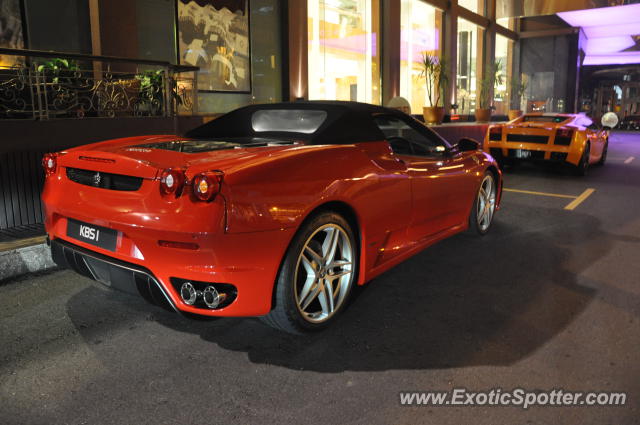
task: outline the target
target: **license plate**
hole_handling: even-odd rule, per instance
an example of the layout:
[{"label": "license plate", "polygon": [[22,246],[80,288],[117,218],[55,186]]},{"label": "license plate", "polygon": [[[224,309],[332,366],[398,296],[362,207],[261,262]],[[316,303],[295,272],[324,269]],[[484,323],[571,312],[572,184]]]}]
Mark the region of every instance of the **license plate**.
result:
[{"label": "license plate", "polygon": [[68,219],[67,230],[67,236],[86,243],[111,251],[115,251],[116,248],[118,232],[115,230],[71,219]]},{"label": "license plate", "polygon": [[516,158],[525,159],[530,158],[531,156],[531,152],[532,151],[519,149],[520,150],[516,150]]}]

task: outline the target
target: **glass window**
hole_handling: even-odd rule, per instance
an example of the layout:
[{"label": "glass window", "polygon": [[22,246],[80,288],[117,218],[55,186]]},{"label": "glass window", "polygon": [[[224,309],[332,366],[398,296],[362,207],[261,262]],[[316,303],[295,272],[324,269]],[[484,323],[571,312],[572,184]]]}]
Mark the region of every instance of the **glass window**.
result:
[{"label": "glass window", "polygon": [[512,18],[506,17],[504,18],[499,18],[496,20],[497,24],[508,29],[513,30],[515,29],[515,18]]},{"label": "glass window", "polygon": [[138,50],[138,57],[146,59],[159,60],[176,63],[175,36],[175,3],[165,0],[136,0],[136,18]]},{"label": "glass window", "polygon": [[517,16],[517,11],[520,10],[521,12],[522,4],[516,4],[516,0],[496,0],[496,16],[498,25],[514,30],[515,26],[515,20],[512,16]]},{"label": "glass window", "polygon": [[398,117],[381,115],[374,118],[375,123],[385,135],[393,151],[398,154],[425,156],[442,154],[446,149],[446,145],[439,137],[428,133],[426,129],[419,129]]},{"label": "glass window", "polygon": [[475,13],[480,14],[484,14],[484,0],[458,0],[458,5]]},{"label": "glass window", "polygon": [[271,103],[280,101],[282,97],[281,36],[282,23],[280,19],[281,15],[281,2],[276,0],[251,0],[250,9],[252,77],[252,102],[259,103]]},{"label": "glass window", "polygon": [[37,50],[50,50],[54,51],[87,54],[91,53],[91,34],[90,29],[89,6],[87,1],[77,0],[59,0],[55,1],[45,0],[26,0],[25,3],[29,48]]},{"label": "glass window", "polygon": [[401,52],[400,85],[400,95],[408,100],[411,106],[411,112],[415,114],[422,114],[423,106],[430,106],[429,102],[426,97],[426,83],[421,66],[423,55],[440,56],[441,44],[442,12],[438,9],[420,0],[402,0],[401,7]]},{"label": "glass window", "polygon": [[[0,1],[0,47],[15,49],[24,49],[22,26],[22,21],[19,4],[18,0]],[[7,67],[21,64],[22,58],[16,56],[0,55],[0,67]]]},{"label": "glass window", "polygon": [[308,38],[309,44],[308,57],[309,99],[348,100],[379,104],[381,96],[380,91],[379,22],[379,0],[308,0]]},{"label": "glass window", "polygon": [[565,60],[558,60],[558,58],[570,58],[570,39],[564,36],[524,38],[520,40],[520,69],[522,73],[522,80],[526,82],[525,102],[526,112],[564,112],[567,105],[567,101],[570,97],[568,90],[571,86],[569,80],[569,62]]},{"label": "glass window", "polygon": [[570,118],[566,116],[552,115],[525,115],[523,118],[523,122],[545,122],[560,123],[568,120]]},{"label": "glass window", "polygon": [[281,18],[281,2],[277,0],[251,0],[250,9],[251,76],[252,80],[251,88],[252,93],[248,94],[232,93],[206,93],[200,92],[198,108],[200,113],[223,113],[251,103],[272,103],[280,101],[282,96],[281,32],[282,28]]},{"label": "glass window", "polygon": [[461,114],[472,114],[475,110],[477,82],[476,79],[476,74],[478,58],[478,47],[481,41],[481,32],[478,26],[463,19],[458,19],[457,48],[457,67],[456,90],[456,103],[458,106],[456,113]]},{"label": "glass window", "polygon": [[314,133],[322,124],[326,120],[327,112],[320,110],[260,110],[255,112],[252,117],[252,127],[255,132],[293,132],[309,134]]},{"label": "glass window", "polygon": [[501,82],[494,87],[494,103],[495,109],[494,113],[498,115],[506,115],[510,109],[509,96],[511,79],[511,75],[510,71],[512,62],[513,46],[513,42],[506,37],[496,34],[495,61],[500,70]]}]

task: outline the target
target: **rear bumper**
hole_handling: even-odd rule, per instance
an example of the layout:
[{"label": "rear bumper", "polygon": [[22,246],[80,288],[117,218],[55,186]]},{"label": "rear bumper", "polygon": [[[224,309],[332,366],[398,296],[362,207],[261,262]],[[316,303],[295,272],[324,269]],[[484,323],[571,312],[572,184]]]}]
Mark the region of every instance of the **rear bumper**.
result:
[{"label": "rear bumper", "polygon": [[[59,266],[68,267],[85,276],[114,289],[134,294],[139,294],[152,303],[173,311],[206,316],[260,316],[268,313],[271,309],[273,289],[281,262],[295,229],[234,234],[207,235],[209,249],[203,252],[161,247],[156,245],[153,249],[144,249],[144,259],[139,259],[118,251],[112,252],[74,240],[61,233],[48,230],[51,243],[52,257]],[[235,289],[233,300],[230,304],[214,310],[185,304],[175,283],[179,280],[226,286],[232,285]]]},{"label": "rear bumper", "polygon": [[567,146],[547,144],[527,143],[519,143],[496,141],[485,141],[485,150],[498,160],[503,159],[519,159],[555,162],[562,163],[566,162],[575,165],[579,163],[581,156],[581,152],[577,149]]},{"label": "rear bumper", "polygon": [[100,282],[115,289],[134,294],[139,294],[148,301],[171,311],[180,312],[170,296],[151,271],[139,265],[122,261],[88,250],[60,239],[56,239],[50,243],[53,261],[59,266],[69,268],[84,276]]}]

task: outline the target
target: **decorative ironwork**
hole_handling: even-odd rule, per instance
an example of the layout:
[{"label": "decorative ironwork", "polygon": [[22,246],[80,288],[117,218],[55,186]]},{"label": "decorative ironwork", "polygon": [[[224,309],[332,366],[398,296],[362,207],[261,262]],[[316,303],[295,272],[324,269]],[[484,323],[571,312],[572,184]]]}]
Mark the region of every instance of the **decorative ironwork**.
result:
[{"label": "decorative ironwork", "polygon": [[29,56],[22,66],[0,67],[0,118],[24,119],[28,118],[47,119],[98,117],[155,117],[194,114],[196,104],[194,100],[197,93],[196,72],[193,68],[186,71],[192,75],[182,75],[171,66],[147,65],[133,66],[129,64],[120,67],[115,71],[109,62],[92,60],[80,62],[85,66],[80,66],[77,61],[57,58],[47,59]]},{"label": "decorative ironwork", "polygon": [[0,67],[0,117],[19,118],[32,118],[34,115],[33,95],[28,70],[22,67]]}]

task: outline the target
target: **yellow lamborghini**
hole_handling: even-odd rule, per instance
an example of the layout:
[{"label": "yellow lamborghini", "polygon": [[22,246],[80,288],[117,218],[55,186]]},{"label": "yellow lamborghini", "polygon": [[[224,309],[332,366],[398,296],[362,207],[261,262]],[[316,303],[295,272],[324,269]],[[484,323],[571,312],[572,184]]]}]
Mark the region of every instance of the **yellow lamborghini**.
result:
[{"label": "yellow lamborghini", "polygon": [[570,164],[578,175],[585,175],[590,164],[604,165],[607,155],[609,132],[609,127],[600,127],[590,118],[583,114],[568,114],[528,113],[507,123],[490,125],[484,140],[484,150],[489,153],[501,164],[511,164],[520,160],[536,160]]}]

